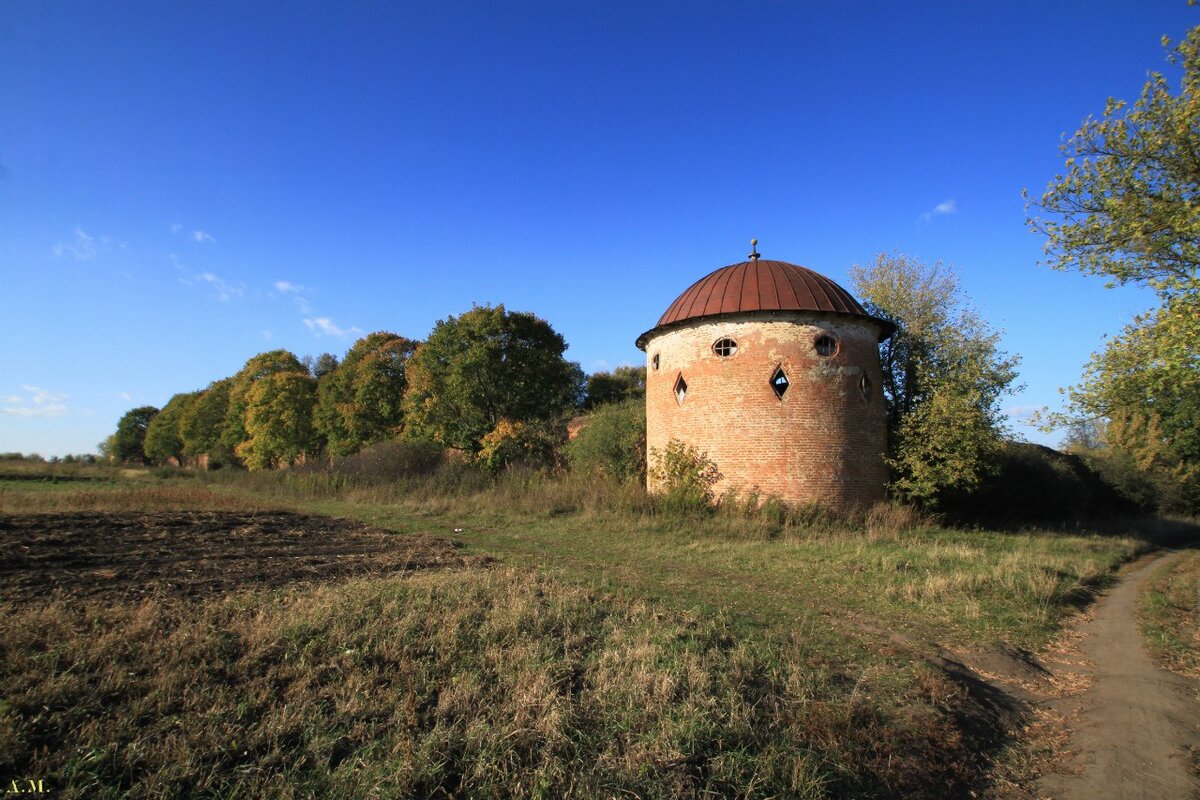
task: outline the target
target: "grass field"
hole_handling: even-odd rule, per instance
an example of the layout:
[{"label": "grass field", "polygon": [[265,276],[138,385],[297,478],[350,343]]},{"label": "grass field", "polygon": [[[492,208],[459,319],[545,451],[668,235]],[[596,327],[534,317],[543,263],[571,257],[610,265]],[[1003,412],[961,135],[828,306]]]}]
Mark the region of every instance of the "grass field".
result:
[{"label": "grass field", "polygon": [[[1061,621],[1147,543],[1135,537],[948,530],[901,510],[883,509],[851,525],[811,512],[669,516],[637,491],[584,481],[516,475],[494,483],[456,477],[453,484],[370,486],[298,474],[165,479],[97,471],[54,483],[0,476],[0,517],[9,543],[38,537],[17,533],[15,520],[36,517],[66,532],[58,549],[77,553],[89,537],[80,514],[105,515],[114,552],[136,553],[155,529],[138,515],[149,514],[181,544],[161,549],[153,571],[106,575],[103,592],[81,590],[69,575],[79,564],[30,551],[0,559],[8,573],[37,564],[53,591],[27,591],[6,579],[0,603],[0,779],[40,779],[66,797],[369,797],[373,796],[938,797],[998,793],[992,778],[1012,764],[1013,734],[1025,721],[974,680],[944,669],[934,654],[1036,649],[1051,639]],[[340,541],[307,568],[270,572],[245,567],[300,553],[291,536]],[[200,512],[212,515],[207,529],[244,531],[235,548],[178,521]],[[170,581],[171,572],[226,572],[225,581]],[[450,555],[425,560],[394,555],[416,547]],[[352,519],[367,524],[340,528],[313,514]],[[338,554],[356,555],[355,567],[341,567]],[[253,520],[277,520],[257,535]]]}]

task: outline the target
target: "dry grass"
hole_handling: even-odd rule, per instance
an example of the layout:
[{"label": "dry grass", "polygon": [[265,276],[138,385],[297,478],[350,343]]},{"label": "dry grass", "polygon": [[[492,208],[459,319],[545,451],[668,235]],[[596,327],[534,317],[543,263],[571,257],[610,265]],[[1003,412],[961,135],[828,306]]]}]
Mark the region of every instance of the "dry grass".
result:
[{"label": "dry grass", "polygon": [[1182,553],[1172,562],[1159,569],[1148,582],[1139,601],[1139,616],[1142,631],[1151,652],[1163,666],[1182,675],[1200,678],[1200,551],[1190,550]]},{"label": "dry grass", "polygon": [[54,484],[53,489],[40,487],[32,489],[23,485],[15,489],[11,485],[0,487],[0,513],[17,514],[78,511],[124,512],[211,511],[251,511],[277,509],[277,504],[249,497],[215,491],[202,484],[190,482],[166,482],[143,485],[117,484],[75,488],[78,484]]},{"label": "dry grass", "polygon": [[800,641],[754,641],[733,635],[727,620],[675,614],[548,581],[521,570],[471,570],[346,583],[264,595],[249,593],[191,605],[161,598],[124,606],[59,601],[0,609],[0,774],[43,778],[59,797],[367,797],[505,796],[776,797],[882,796],[937,797],[964,792],[975,769],[954,721],[947,685],[933,675],[889,691],[870,675],[842,676]]}]

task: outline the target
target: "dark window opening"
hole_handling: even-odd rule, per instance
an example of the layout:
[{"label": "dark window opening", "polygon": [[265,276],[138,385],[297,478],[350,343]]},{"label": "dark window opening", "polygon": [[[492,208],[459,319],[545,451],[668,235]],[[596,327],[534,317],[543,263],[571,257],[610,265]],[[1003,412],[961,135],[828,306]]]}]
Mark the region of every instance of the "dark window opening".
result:
[{"label": "dark window opening", "polygon": [[828,335],[822,335],[815,340],[815,348],[818,354],[822,356],[832,356],[837,352],[838,346],[837,340]]},{"label": "dark window opening", "polygon": [[675,383],[674,390],[677,401],[679,405],[682,405],[685,399],[688,386],[680,373]]},{"label": "dark window opening", "polygon": [[657,370],[659,367],[659,354],[655,353],[652,357],[652,365],[654,370]]},{"label": "dark window opening", "polygon": [[859,385],[860,392],[864,400],[868,401],[871,399],[873,390],[873,383],[868,375],[864,372],[860,378]]},{"label": "dark window opening", "polygon": [[770,380],[771,386],[778,398],[782,399],[789,387],[789,381],[781,366],[778,366]]},{"label": "dark window opening", "polygon": [[718,356],[725,357],[731,356],[737,351],[738,347],[737,343],[732,338],[721,338],[714,343],[713,350]]}]

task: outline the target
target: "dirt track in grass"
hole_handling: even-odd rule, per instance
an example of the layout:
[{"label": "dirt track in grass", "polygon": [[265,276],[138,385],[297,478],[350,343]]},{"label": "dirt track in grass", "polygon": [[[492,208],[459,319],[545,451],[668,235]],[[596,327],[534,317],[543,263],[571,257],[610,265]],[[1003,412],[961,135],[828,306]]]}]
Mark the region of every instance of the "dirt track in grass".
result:
[{"label": "dirt track in grass", "polygon": [[1191,772],[1191,761],[1200,746],[1200,713],[1196,682],[1161,669],[1146,653],[1135,615],[1138,596],[1146,579],[1175,554],[1144,559],[1098,604],[1092,617],[1079,628],[1081,661],[1072,668],[1091,688],[1049,704],[1072,721],[1073,733],[1069,747],[1074,757],[1064,766],[1069,771],[1048,775],[1039,788],[1038,796],[1064,800],[1102,798],[1165,800],[1169,798],[1190,799],[1200,797],[1200,783]]},{"label": "dirt track in grass", "polygon": [[0,515],[0,601],[25,602],[54,595],[128,601],[139,596],[200,597],[245,589],[277,587],[297,582],[329,580],[479,564],[483,559],[462,557],[451,542],[434,536],[410,536],[382,530],[355,521],[281,512],[99,512]]}]

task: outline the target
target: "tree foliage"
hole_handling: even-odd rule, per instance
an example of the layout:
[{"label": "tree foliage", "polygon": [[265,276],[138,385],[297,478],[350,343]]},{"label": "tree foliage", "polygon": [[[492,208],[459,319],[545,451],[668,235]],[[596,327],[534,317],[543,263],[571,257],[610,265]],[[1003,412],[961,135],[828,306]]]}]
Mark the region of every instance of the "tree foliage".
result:
[{"label": "tree foliage", "polygon": [[896,324],[895,334],[879,346],[890,441],[889,462],[893,472],[892,490],[903,498],[934,505],[950,491],[970,491],[989,468],[1000,445],[1003,421],[999,406],[1000,397],[1012,391],[1019,359],[998,349],[1000,336],[966,302],[954,270],[939,263],[927,265],[909,257],[880,255],[866,266],[856,266],[850,271],[855,290],[869,312]]},{"label": "tree foliage", "polygon": [[603,404],[617,403],[625,400],[644,397],[646,388],[646,370],[644,366],[620,366],[610,371],[603,371],[594,373],[588,377],[586,385],[586,398],[583,406],[589,410]]},{"label": "tree foliage", "polygon": [[116,431],[109,441],[107,449],[109,456],[117,462],[126,463],[146,463],[147,459],[144,450],[144,442],[147,429],[153,419],[159,412],[158,408],[151,406],[142,406],[126,412],[119,420]]},{"label": "tree foliage", "polygon": [[[1159,487],[1159,504],[1164,510],[1191,513],[1200,512],[1200,293],[1170,295],[1159,308],[1139,316],[1088,361],[1081,383],[1068,389],[1069,406],[1077,425],[1096,420],[1105,420],[1103,446],[1125,452],[1133,463]],[[1061,415],[1053,421],[1065,422]]]},{"label": "tree foliage", "polygon": [[1056,176],[1035,206],[1053,216],[1029,218],[1031,228],[1046,235],[1045,247],[1052,267],[1106,276],[1116,283],[1141,282],[1161,292],[1196,291],[1200,259],[1200,25],[1172,50],[1167,39],[1168,60],[1182,71],[1179,93],[1174,93],[1166,75],[1153,72],[1135,104],[1109,98],[1102,119],[1088,118],[1062,148],[1067,172]]},{"label": "tree foliage", "polygon": [[239,448],[251,437],[246,424],[250,393],[257,383],[272,375],[283,373],[297,373],[308,375],[308,371],[297,357],[289,351],[280,349],[260,354],[249,359],[244,366],[230,381],[228,402],[219,442],[222,448],[240,458]]},{"label": "tree foliage", "polygon": [[306,370],[270,373],[254,381],[245,395],[245,429],[248,437],[236,448],[236,454],[250,470],[256,470],[291,465],[312,449],[315,442],[315,433],[312,422],[316,396],[316,382]]},{"label": "tree foliage", "polygon": [[351,454],[368,445],[394,437],[400,432],[404,418],[403,397],[407,387],[407,364],[417,345],[415,341],[387,332],[376,332],[360,339],[351,347],[343,361],[320,378],[315,419],[317,431],[324,440],[330,455],[339,456]]},{"label": "tree foliage", "polygon": [[178,464],[182,464],[185,456],[185,448],[182,433],[182,422],[201,392],[175,394],[154,418],[148,424],[144,440],[144,454],[153,463],[163,464],[174,458]]},{"label": "tree foliage", "polygon": [[407,365],[408,388],[404,402],[407,427],[418,435],[428,435],[443,445],[477,452],[482,438],[495,429],[503,418],[513,423],[547,419],[578,406],[583,392],[583,374],[578,364],[565,360],[566,341],[545,321],[528,312],[509,312],[502,305],[477,307],[457,317],[449,317],[438,322],[425,343],[418,347]]},{"label": "tree foliage", "polygon": [[495,428],[480,440],[480,449],[477,455],[477,463],[486,469],[495,472],[516,467],[535,469],[552,469],[558,466],[562,447],[567,438],[565,423],[561,417],[555,419],[513,422],[502,418]]},{"label": "tree foliage", "polygon": [[193,459],[205,456],[209,467],[222,466],[233,462],[233,450],[222,443],[222,433],[226,422],[232,379],[227,378],[210,384],[182,414],[180,426],[184,455]]},{"label": "tree foliage", "polygon": [[1062,149],[1067,172],[1055,176],[1037,206],[1051,217],[1030,219],[1031,228],[1045,234],[1050,266],[1106,276],[1112,284],[1131,282],[1143,284],[1157,292],[1160,306],[1138,317],[1089,361],[1080,384],[1068,389],[1068,412],[1048,416],[1049,425],[1105,423],[1104,447],[1114,451],[1109,463],[1134,463],[1158,490],[1160,508],[1195,513],[1200,511],[1200,285],[1200,25],[1174,47],[1164,38],[1169,62],[1181,73],[1177,92],[1164,74],[1152,72],[1135,104],[1110,98],[1101,119],[1088,118]]}]

